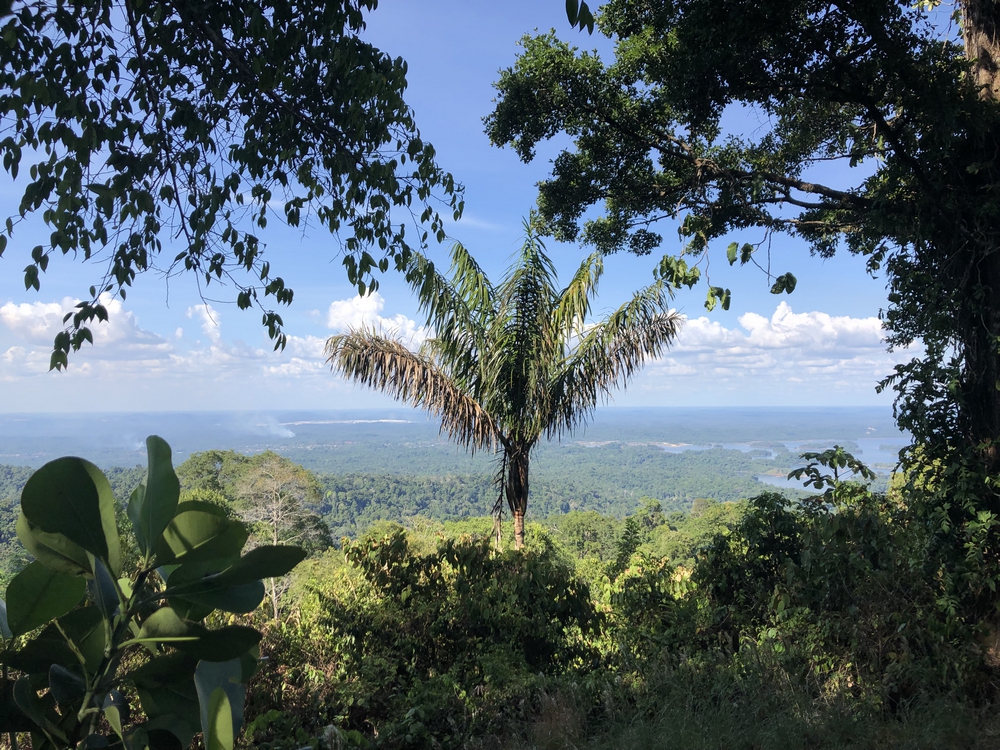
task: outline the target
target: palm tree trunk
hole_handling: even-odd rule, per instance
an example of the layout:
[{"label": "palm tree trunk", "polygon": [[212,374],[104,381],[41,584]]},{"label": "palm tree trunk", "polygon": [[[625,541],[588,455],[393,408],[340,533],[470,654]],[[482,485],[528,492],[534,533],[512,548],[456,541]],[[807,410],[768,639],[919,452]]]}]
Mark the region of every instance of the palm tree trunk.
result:
[{"label": "palm tree trunk", "polygon": [[521,550],[524,545],[524,519],[527,506],[529,490],[529,460],[530,448],[519,446],[510,450],[507,459],[506,495],[512,515],[515,539],[515,549]]}]

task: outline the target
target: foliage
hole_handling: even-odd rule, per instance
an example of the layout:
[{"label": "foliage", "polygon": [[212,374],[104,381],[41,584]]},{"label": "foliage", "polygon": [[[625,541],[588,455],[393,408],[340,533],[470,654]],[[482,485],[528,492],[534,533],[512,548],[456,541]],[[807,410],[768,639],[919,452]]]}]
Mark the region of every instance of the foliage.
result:
[{"label": "foliage", "polygon": [[623,385],[648,358],[658,356],[676,336],[680,316],[666,308],[670,290],[659,281],[638,292],[601,323],[586,324],[604,265],[598,254],[584,260],[566,289],[558,290],[554,267],[529,221],[525,223],[525,243],[501,284],[494,286],[465,248],[456,242],[452,251],[452,278],[443,277],[430,261],[416,254],[406,273],[434,334],[417,353],[409,351],[401,341],[364,329],[329,338],[326,351],[332,368],[354,381],[369,385],[414,406],[424,408],[441,419],[442,431],[468,449],[495,449],[501,465],[496,475],[498,520],[504,499],[513,515],[516,546],[524,546],[523,526],[529,493],[529,463],[531,453],[543,436],[561,436],[584,424],[601,400]]},{"label": "foliage", "polygon": [[[377,735],[380,747],[463,747],[501,729],[525,710],[517,704],[550,675],[558,675],[593,657],[583,638],[594,631],[600,621],[585,584],[579,583],[550,546],[540,545],[519,552],[494,553],[488,538],[439,539],[434,549],[425,553],[412,549],[409,534],[399,527],[349,543],[338,561],[331,553],[298,571],[297,598],[301,603],[302,628],[281,639],[281,660],[303,670],[298,679],[307,682],[306,667],[314,673],[312,698],[305,698],[301,720],[319,734],[324,721],[332,723],[342,731],[355,730]],[[274,709],[294,710],[287,699],[292,690],[286,684],[273,701]],[[269,732],[262,731],[253,742],[268,742]]]},{"label": "foliage", "polygon": [[[438,190],[457,219],[462,209],[461,187],[436,165],[434,149],[422,140],[404,98],[406,64],[362,40],[366,13],[376,6],[374,0],[330,2],[291,0],[246,5],[238,2],[161,5],[118,2],[66,3],[32,0],[7,4],[3,32],[0,113],[4,123],[3,166],[13,179],[28,174],[17,217],[8,218],[0,253],[19,222],[37,212],[51,231],[49,242],[34,247],[24,274],[26,288],[37,288],[53,257],[71,255],[99,259],[107,266],[55,339],[51,367],[65,368],[69,351],[93,339],[88,324],[107,319],[105,292],[124,296],[138,274],[157,267],[167,272],[195,272],[200,284],[234,282],[238,307],[259,306],[276,348],[285,345],[281,316],[266,304],[290,304],[293,294],[264,257],[263,232],[271,206],[279,204],[279,219],[291,226],[318,225],[342,235],[348,277],[362,292],[378,287],[373,272],[406,263],[411,247],[424,245],[428,232],[443,238],[442,221],[430,201]],[[179,237],[183,247],[175,256],[161,257],[167,237]],[[400,212],[414,219],[416,238],[406,239]]]},{"label": "foliage", "polygon": [[[214,612],[245,613],[254,610],[265,596],[261,578],[286,574],[305,556],[301,549],[288,546],[259,547],[241,557],[247,530],[212,506],[194,501],[179,502],[179,486],[167,444],[155,435],[147,440],[149,464],[145,482],[133,491],[127,511],[137,562],[135,569],[125,568],[111,485],[95,465],[78,458],[59,458],[36,471],[24,486],[16,533],[35,559],[9,582],[0,630],[3,636],[3,732],[31,732],[33,748],[117,747],[152,748],[188,745],[199,726],[208,750],[234,748],[234,733],[242,722],[245,682],[257,668],[256,649],[261,634],[246,625],[228,624],[212,629],[203,621]],[[12,683],[7,680],[9,668],[20,674]],[[130,705],[138,695],[139,707]]]},{"label": "foliage", "polygon": [[[1000,20],[1000,7],[988,0],[955,1],[957,23],[941,24],[933,13],[938,4],[888,0],[832,6],[812,0],[679,0],[665,4],[610,0],[597,12],[597,28],[616,44],[610,65],[545,33],[523,39],[524,53],[499,79],[497,108],[486,120],[494,144],[511,146],[527,162],[540,142],[566,133],[574,144],[554,159],[552,177],[539,185],[539,210],[548,232],[563,240],[579,239],[605,253],[621,250],[647,254],[660,246],[659,221],[677,219],[683,248],[661,259],[657,272],[672,285],[692,285],[707,273],[710,247],[728,242],[726,261],[759,266],[776,294],[792,291],[796,279],[771,267],[767,251],[773,234],[784,231],[802,239],[824,258],[844,246],[887,274],[889,304],[883,316],[888,346],[901,349],[920,343],[879,387],[895,389],[898,425],[912,434],[920,450],[907,458],[918,473],[936,462],[946,478],[931,493],[914,490],[910,506],[933,534],[928,551],[939,564],[943,598],[952,602],[952,616],[971,622],[995,614],[1000,559],[989,551],[1000,547],[1000,501],[994,481],[1000,461],[1000,268],[996,149],[1000,130],[1000,45],[994,32]],[[740,110],[758,121],[752,133],[734,134],[725,118]],[[726,305],[730,292],[709,283],[706,306]],[[811,179],[816,171],[839,161],[833,184]],[[594,218],[593,205],[603,203],[604,213]],[[569,16],[582,25],[580,10]]]},{"label": "foliage", "polygon": [[[808,499],[796,508],[780,495],[767,494],[751,500],[743,519],[730,535],[717,537],[694,572],[694,583],[704,592],[711,615],[711,627],[735,647],[749,637],[802,662],[808,677],[817,685],[870,693],[891,707],[911,699],[928,684],[978,689],[971,629],[954,628],[939,605],[937,588],[927,569],[928,535],[898,499],[869,492],[863,485],[826,476],[819,485],[828,487],[826,494]],[[836,469],[845,457],[839,450],[815,458]],[[846,453],[847,464],[855,461]]]}]

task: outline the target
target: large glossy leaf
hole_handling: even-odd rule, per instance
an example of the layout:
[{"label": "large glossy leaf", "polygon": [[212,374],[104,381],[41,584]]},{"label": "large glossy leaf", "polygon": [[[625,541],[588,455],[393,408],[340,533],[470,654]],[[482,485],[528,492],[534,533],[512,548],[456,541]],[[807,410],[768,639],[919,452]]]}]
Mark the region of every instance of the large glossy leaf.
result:
[{"label": "large glossy leaf", "polygon": [[147,482],[140,492],[134,493],[128,511],[141,551],[145,554],[151,549],[174,517],[178,504],[180,485],[172,466],[170,446],[161,438],[155,435],[147,438],[146,442],[148,459]]},{"label": "large glossy leaf", "polygon": [[67,740],[65,733],[48,718],[44,707],[31,683],[31,677],[22,677],[15,682],[13,689],[13,697],[20,710],[48,736],[59,740],[65,744]]},{"label": "large glossy leaf", "polygon": [[3,681],[0,685],[0,733],[19,732],[28,732],[35,728],[34,724],[16,704],[12,693],[13,683]]},{"label": "large glossy leaf", "polygon": [[202,611],[215,609],[238,614],[244,614],[254,611],[263,600],[266,592],[262,581],[256,581],[244,585],[219,589],[204,593],[191,593],[177,599],[195,605]]},{"label": "large glossy leaf", "polygon": [[130,521],[133,533],[141,554],[145,556],[150,552],[151,543],[144,533],[142,527],[142,510],[145,492],[145,484],[139,484],[133,489],[126,507],[126,514]]},{"label": "large glossy leaf", "polygon": [[22,672],[36,674],[47,673],[52,664],[56,663],[68,666],[80,663],[78,659],[56,626],[52,624],[45,628],[36,636],[28,640],[23,647],[16,651],[8,651],[0,657],[3,663]]},{"label": "large glossy leaf", "polygon": [[179,562],[196,562],[238,555],[249,537],[242,523],[227,518],[222,510],[208,503],[198,502],[186,502],[178,505],[176,514],[154,545],[157,563],[163,565]]},{"label": "large glossy leaf", "polygon": [[219,572],[200,575],[201,571],[194,567],[185,570],[186,565],[173,572],[168,582],[167,594],[186,597],[215,595],[228,589],[248,585],[265,578],[282,576],[291,571],[306,555],[305,551],[299,547],[278,545],[257,547]]},{"label": "large glossy leaf", "polygon": [[110,690],[105,699],[102,708],[105,718],[115,733],[120,739],[124,740],[124,727],[128,721],[129,710],[128,702],[120,692],[116,690]]},{"label": "large glossy leaf", "polygon": [[7,616],[7,610],[5,601],[0,600],[0,636],[2,636],[4,640],[8,640],[12,638],[12,634],[9,627]]},{"label": "large glossy leaf", "polygon": [[19,540],[34,558],[51,569],[74,575],[93,576],[92,555],[64,535],[49,533],[30,523],[22,511],[17,519],[16,532]]},{"label": "large glossy leaf", "polygon": [[191,746],[195,733],[195,725],[182,717],[171,714],[164,714],[156,717],[143,725],[150,738],[150,750],[182,750]]},{"label": "large glossy leaf", "polygon": [[86,685],[82,676],[75,671],[61,665],[54,664],[49,668],[48,679],[48,684],[50,692],[58,704],[64,715],[71,711],[78,710],[86,693]]},{"label": "large glossy leaf", "polygon": [[12,579],[7,590],[8,625],[13,636],[24,634],[68,612],[81,601],[86,591],[86,583],[84,579],[48,568],[37,561],[31,563]]},{"label": "large glossy leaf", "polygon": [[74,610],[58,619],[59,632],[72,643],[74,650],[84,658],[86,668],[92,672],[96,671],[103,659],[107,642],[107,631],[102,611],[96,606],[90,606]]},{"label": "large glossy leaf", "polygon": [[199,720],[199,707],[193,680],[189,678],[185,684],[174,684],[155,687],[137,689],[143,711],[151,719],[145,726],[149,728],[158,728],[170,731],[177,737],[183,740],[184,734],[190,732],[189,738],[185,746],[190,745],[190,739]]},{"label": "large glossy leaf", "polygon": [[238,657],[247,652],[260,641],[261,633],[252,628],[244,626],[231,626],[210,630],[197,623],[181,619],[170,607],[164,607],[151,615],[144,623],[134,643],[160,643],[171,646],[206,661],[227,661]]},{"label": "large glossy leaf", "polygon": [[216,688],[211,695],[208,708],[208,722],[204,732],[205,742],[207,750],[233,750],[234,742],[233,718],[229,699],[225,691],[221,688]]},{"label": "large glossy leaf", "polygon": [[115,582],[110,572],[101,560],[95,559],[94,576],[87,584],[91,599],[110,621],[119,610],[121,604],[115,586]]},{"label": "large glossy leaf", "polygon": [[[230,721],[231,736],[237,736],[242,724],[245,696],[245,685],[241,682],[243,671],[240,658],[224,662],[200,662],[195,675],[195,682],[198,695],[201,715],[201,723],[207,747],[221,747],[213,744],[213,739],[219,737],[225,739],[225,733],[219,734],[218,723],[226,719]],[[221,690],[226,697],[226,710],[215,704],[216,695]]]},{"label": "large glossy leaf", "polygon": [[151,659],[123,676],[141,687],[156,687],[181,682],[193,685],[193,677],[198,663],[197,659],[187,654],[178,652],[174,652]]},{"label": "large glossy leaf", "polygon": [[108,480],[95,465],[83,459],[72,457],[65,457],[47,463],[31,476],[22,491],[21,508],[28,521],[47,532],[62,534],[96,556],[104,560],[115,575],[120,573],[121,558],[119,538],[115,520],[114,497]]}]

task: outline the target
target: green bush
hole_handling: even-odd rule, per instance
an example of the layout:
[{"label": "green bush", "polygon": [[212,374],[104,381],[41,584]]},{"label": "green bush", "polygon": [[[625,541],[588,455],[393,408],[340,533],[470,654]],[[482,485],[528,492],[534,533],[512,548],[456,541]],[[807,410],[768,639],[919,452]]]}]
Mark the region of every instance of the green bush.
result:
[{"label": "green bush", "polygon": [[[602,623],[586,585],[578,581],[554,547],[495,553],[488,540],[440,539],[432,552],[414,553],[406,531],[397,527],[384,534],[346,543],[338,561],[332,552],[303,567],[294,594],[300,603],[300,622],[286,626],[272,653],[287,666],[284,681],[260,685],[261,696],[270,695],[271,704],[310,721],[314,738],[330,723],[342,731],[358,730],[387,747],[463,747],[476,739],[505,731],[512,722],[524,722],[536,691],[550,678],[594,663],[599,655],[586,640]],[[274,732],[262,731],[253,737],[256,743],[274,742]]]}]

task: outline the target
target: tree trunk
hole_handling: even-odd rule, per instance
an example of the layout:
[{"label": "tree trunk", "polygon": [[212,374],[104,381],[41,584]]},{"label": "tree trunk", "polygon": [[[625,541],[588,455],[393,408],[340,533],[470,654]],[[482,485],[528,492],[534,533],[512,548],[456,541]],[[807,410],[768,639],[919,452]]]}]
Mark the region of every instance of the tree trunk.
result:
[{"label": "tree trunk", "polygon": [[964,371],[961,387],[962,395],[963,426],[971,443],[980,449],[987,473],[993,475],[997,469],[1000,444],[1000,350],[997,345],[1000,340],[1000,249],[986,249],[977,266],[977,285],[982,292],[982,297],[971,304],[978,313],[969,321],[963,345]]},{"label": "tree trunk", "polygon": [[[1000,234],[996,226],[977,226],[977,241],[970,264],[970,285],[963,304],[968,314],[961,320],[964,369],[961,387],[962,426],[972,444],[980,448],[987,473],[994,474],[998,466],[998,447],[1000,443]],[[995,0],[961,0],[963,37],[966,55],[973,65],[973,74],[982,100],[1000,104],[1000,41],[997,34],[1000,23],[1000,7]],[[995,127],[986,136],[983,152],[991,155],[1000,150],[1000,132]],[[987,179],[991,182],[996,179],[996,172],[992,168]],[[994,186],[982,185],[984,190]]]},{"label": "tree trunk", "polygon": [[966,55],[973,63],[973,73],[976,83],[980,88],[982,99],[1000,102],[1000,43],[998,43],[997,30],[1000,14],[995,0],[962,0],[963,20],[963,38]]},{"label": "tree trunk", "polygon": [[530,447],[522,446],[516,446],[509,451],[507,457],[507,474],[505,482],[505,491],[508,504],[512,514],[515,538],[515,549],[521,550],[524,545],[524,518],[528,502],[529,486],[529,459]]}]

